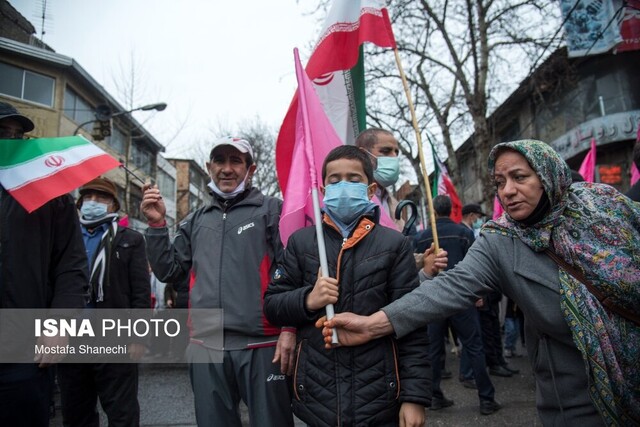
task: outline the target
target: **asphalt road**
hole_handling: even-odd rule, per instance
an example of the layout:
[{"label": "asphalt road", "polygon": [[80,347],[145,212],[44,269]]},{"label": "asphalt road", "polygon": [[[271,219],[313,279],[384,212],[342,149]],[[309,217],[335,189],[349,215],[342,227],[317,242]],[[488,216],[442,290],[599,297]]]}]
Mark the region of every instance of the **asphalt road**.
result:
[{"label": "asphalt road", "polygon": [[[447,398],[454,400],[455,404],[451,407],[437,411],[427,411],[427,426],[540,426],[535,409],[535,386],[530,367],[526,357],[509,359],[512,367],[520,369],[520,373],[510,378],[491,377],[496,389],[496,400],[503,405],[502,409],[494,414],[487,416],[480,415],[477,391],[462,387],[458,380],[458,359],[448,351],[447,368],[453,372],[453,378],[442,381],[442,388]],[[185,365],[142,364],[140,369],[139,398],[141,409],[141,427],[196,427],[192,393],[187,370]],[[59,395],[56,395],[58,410],[50,425],[54,427],[62,427],[61,413],[59,407]],[[106,417],[101,416],[101,426],[107,426]],[[248,420],[244,411],[244,425],[249,426]],[[297,421],[295,426],[304,426],[303,422]]]}]

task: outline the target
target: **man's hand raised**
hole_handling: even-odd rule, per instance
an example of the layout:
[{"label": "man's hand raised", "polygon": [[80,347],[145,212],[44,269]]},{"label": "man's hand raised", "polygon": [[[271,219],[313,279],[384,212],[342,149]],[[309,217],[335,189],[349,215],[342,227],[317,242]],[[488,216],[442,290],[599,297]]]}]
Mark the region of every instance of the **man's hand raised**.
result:
[{"label": "man's hand raised", "polygon": [[140,210],[150,224],[156,224],[162,223],[165,221],[166,207],[163,200],[157,185],[151,186],[151,184],[145,184],[143,187],[143,198],[140,206]]}]

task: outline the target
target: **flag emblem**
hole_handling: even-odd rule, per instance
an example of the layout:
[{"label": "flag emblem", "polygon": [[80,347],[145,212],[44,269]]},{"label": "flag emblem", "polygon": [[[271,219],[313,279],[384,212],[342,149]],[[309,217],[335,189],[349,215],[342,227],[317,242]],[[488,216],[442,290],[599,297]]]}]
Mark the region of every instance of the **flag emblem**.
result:
[{"label": "flag emblem", "polygon": [[330,73],[326,73],[321,75],[317,78],[313,80],[313,83],[317,85],[322,86],[328,85],[332,81],[334,77],[334,73],[332,72]]},{"label": "flag emblem", "polygon": [[59,167],[63,165],[65,161],[65,158],[61,156],[57,155],[52,155],[48,157],[47,157],[44,162],[46,166],[50,167],[51,168],[55,168]]}]

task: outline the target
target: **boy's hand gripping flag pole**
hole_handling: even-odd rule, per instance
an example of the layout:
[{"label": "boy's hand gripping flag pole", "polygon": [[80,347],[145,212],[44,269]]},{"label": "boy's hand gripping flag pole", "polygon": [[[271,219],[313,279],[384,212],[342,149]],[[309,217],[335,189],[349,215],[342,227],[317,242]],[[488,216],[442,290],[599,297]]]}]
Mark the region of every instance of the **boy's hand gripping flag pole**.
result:
[{"label": "boy's hand gripping flag pole", "polygon": [[[322,221],[318,196],[318,191],[317,172],[315,168],[315,162],[313,148],[313,143],[307,99],[308,95],[315,96],[315,94],[306,94],[307,88],[313,90],[307,77],[301,65],[297,47],[294,52],[297,79],[298,83],[298,92],[303,132],[304,130],[304,150],[309,168],[309,175],[311,186],[311,192],[313,204],[314,221],[315,225],[321,269],[321,274],[325,277],[329,276],[328,264],[327,260],[325,243],[322,228]],[[333,304],[329,304],[325,307],[326,311],[327,319],[332,319],[335,315]],[[332,344],[338,344],[337,332],[334,328],[332,336]]]}]

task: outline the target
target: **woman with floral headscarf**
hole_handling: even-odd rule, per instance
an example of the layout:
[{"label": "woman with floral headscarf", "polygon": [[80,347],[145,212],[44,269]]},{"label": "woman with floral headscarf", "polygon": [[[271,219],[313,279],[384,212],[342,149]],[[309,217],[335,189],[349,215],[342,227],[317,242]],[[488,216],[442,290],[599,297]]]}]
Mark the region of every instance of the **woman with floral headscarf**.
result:
[{"label": "woman with floral headscarf", "polygon": [[[488,291],[497,290],[507,295],[520,306],[526,317],[527,350],[536,377],[538,413],[544,426],[621,426],[640,425],[640,326],[636,323],[640,309],[640,206],[610,186],[590,183],[572,183],[569,167],[550,146],[540,141],[524,140],[495,145],[489,156],[489,168],[496,184],[497,195],[505,211],[501,217],[486,224],[464,260],[373,315],[364,317],[343,312],[323,325],[326,338],[332,326],[337,328],[341,345],[353,345],[392,333],[399,337],[433,320],[441,318],[468,306]],[[613,304],[605,308],[592,291]],[[589,290],[580,280],[587,281],[593,289]]]}]

